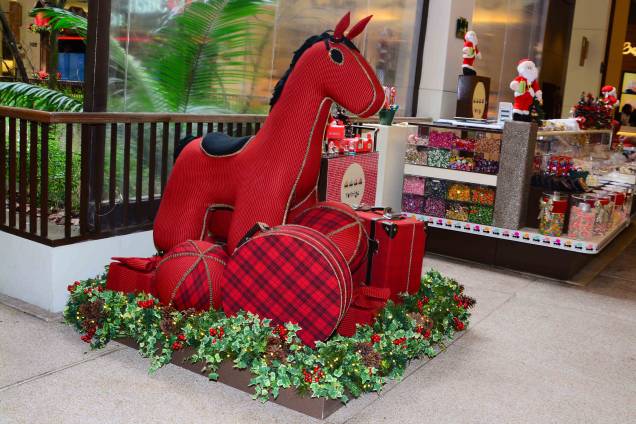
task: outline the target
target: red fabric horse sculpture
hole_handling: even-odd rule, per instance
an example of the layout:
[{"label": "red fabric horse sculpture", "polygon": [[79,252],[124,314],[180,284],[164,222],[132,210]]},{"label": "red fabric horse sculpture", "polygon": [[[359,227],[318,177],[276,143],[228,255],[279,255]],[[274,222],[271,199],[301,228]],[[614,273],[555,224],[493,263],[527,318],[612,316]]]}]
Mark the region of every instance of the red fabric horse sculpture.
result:
[{"label": "red fabric horse sculpture", "polygon": [[246,232],[258,221],[274,226],[286,223],[294,215],[317,202],[316,188],[319,174],[322,141],[331,105],[334,101],[359,117],[368,117],[378,112],[384,101],[383,89],[373,70],[351,41],[364,30],[371,16],[360,21],[344,36],[350,20],[348,12],[338,24],[332,34],[328,32],[309,38],[295,54],[289,70],[277,85],[271,103],[272,109],[261,130],[231,153],[212,153],[205,147],[203,138],[193,139],[180,153],[166,187],[154,225],[154,242],[159,251],[165,251],[188,239],[200,239],[207,211],[216,205],[231,209],[232,213],[227,229],[227,251],[232,252]]}]

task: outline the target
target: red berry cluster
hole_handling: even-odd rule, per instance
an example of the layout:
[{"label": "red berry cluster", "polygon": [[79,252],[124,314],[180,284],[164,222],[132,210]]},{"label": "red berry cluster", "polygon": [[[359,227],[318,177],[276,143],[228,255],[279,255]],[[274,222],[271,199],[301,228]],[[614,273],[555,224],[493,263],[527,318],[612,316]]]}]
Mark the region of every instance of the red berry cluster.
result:
[{"label": "red berry cluster", "polygon": [[467,299],[460,295],[456,294],[453,297],[454,301],[456,302],[457,306],[461,308],[467,309],[471,306],[470,305]]},{"label": "red berry cluster", "polygon": [[87,343],[90,343],[95,333],[97,328],[96,326],[91,326],[93,327],[90,327],[85,335],[81,336],[81,340]]},{"label": "red berry cluster", "polygon": [[465,328],[465,324],[460,320],[456,317],[453,318],[453,319],[455,330],[460,331],[464,330]]},{"label": "red berry cluster", "polygon": [[138,306],[143,309],[152,308],[150,307],[154,306],[154,299],[147,299],[149,300],[139,301],[137,302]]},{"label": "red berry cluster", "polygon": [[420,300],[418,300],[417,305],[417,306],[420,311],[423,309],[424,305],[428,304],[430,300],[427,296],[425,296]]},{"label": "red berry cluster", "polygon": [[217,328],[211,327],[209,330],[210,337],[211,336],[216,338],[213,338],[212,343],[216,343],[217,339],[220,340],[222,339],[225,333],[224,334],[224,329],[222,326]]},{"label": "red berry cluster", "polygon": [[310,372],[305,369],[303,369],[304,381],[308,383],[314,382],[318,382],[324,377],[324,373],[319,366],[315,366],[312,372]]},{"label": "red berry cluster", "polygon": [[187,341],[186,340],[186,338],[184,334],[179,334],[177,337],[178,340],[173,343],[172,346],[172,350],[177,351],[175,350],[179,350],[183,348],[183,342]]},{"label": "red berry cluster", "polygon": [[274,330],[274,333],[277,333],[281,338],[285,339],[288,333],[288,329],[283,325],[277,325]]},{"label": "red berry cluster", "polygon": [[76,281],[72,284],[67,286],[67,288],[68,292],[72,293],[75,289],[76,287],[80,285],[80,283],[79,281]]},{"label": "red berry cluster", "polygon": [[406,349],[406,337],[403,337],[393,340],[393,344],[397,346],[399,346],[401,345],[403,349]]},{"label": "red berry cluster", "polygon": [[379,343],[381,340],[381,336],[377,334],[373,334],[371,337],[371,342],[374,344]]},{"label": "red berry cluster", "polygon": [[429,339],[431,336],[431,331],[430,329],[426,329],[422,326],[418,326],[416,329],[416,332],[420,333],[425,339]]}]

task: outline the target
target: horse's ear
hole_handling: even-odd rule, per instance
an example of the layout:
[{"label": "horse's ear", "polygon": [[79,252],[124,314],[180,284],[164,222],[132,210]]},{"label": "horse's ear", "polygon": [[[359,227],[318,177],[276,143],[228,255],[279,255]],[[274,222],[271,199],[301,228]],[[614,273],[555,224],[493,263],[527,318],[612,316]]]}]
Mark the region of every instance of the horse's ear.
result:
[{"label": "horse's ear", "polygon": [[364,31],[368,23],[371,19],[373,15],[370,15],[360,21],[356,24],[355,23],[354,27],[348,32],[347,37],[350,41],[351,40]]},{"label": "horse's ear", "polygon": [[343,38],[344,36],[344,31],[349,27],[350,21],[350,12],[347,12],[341,19],[337,25],[336,26],[334,32],[334,39],[338,40]]}]

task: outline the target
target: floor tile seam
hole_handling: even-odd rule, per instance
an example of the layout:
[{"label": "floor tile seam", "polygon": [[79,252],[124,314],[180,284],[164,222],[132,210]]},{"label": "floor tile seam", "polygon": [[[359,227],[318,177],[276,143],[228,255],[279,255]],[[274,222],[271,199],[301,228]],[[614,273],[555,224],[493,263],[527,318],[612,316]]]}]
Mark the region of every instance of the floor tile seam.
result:
[{"label": "floor tile seam", "polygon": [[125,345],[121,347],[116,347],[99,353],[83,360],[70,363],[61,367],[50,370],[27,378],[4,386],[0,387],[0,392],[6,391],[19,386],[33,382],[68,369],[103,357],[122,350],[125,349]]}]

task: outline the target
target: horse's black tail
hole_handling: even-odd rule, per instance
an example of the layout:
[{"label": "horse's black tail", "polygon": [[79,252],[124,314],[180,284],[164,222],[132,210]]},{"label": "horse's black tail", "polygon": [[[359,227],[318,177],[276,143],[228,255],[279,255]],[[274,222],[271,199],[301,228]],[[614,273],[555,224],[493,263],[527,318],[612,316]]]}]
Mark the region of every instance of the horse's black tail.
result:
[{"label": "horse's black tail", "polygon": [[178,141],[178,142],[175,147],[173,155],[173,160],[175,163],[177,159],[182,150],[192,141],[197,138],[197,137],[190,134],[185,137]]}]

